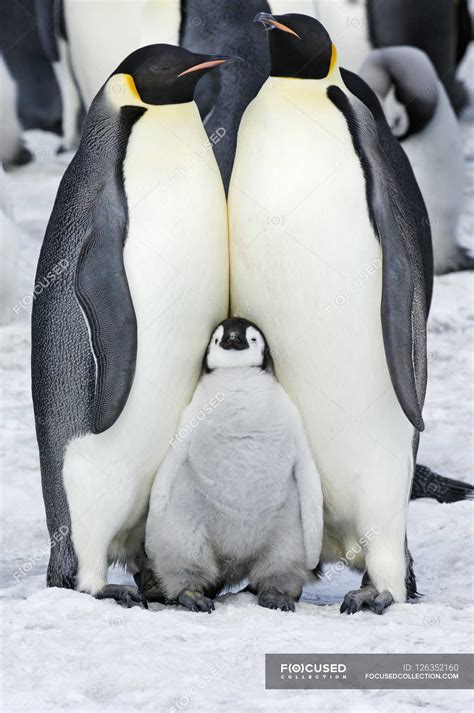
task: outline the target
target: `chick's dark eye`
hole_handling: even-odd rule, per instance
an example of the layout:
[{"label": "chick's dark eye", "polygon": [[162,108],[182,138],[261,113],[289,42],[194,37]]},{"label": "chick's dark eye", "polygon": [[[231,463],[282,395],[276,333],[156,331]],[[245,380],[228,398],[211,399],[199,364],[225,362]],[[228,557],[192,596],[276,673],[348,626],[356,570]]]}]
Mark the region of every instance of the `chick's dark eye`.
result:
[{"label": "chick's dark eye", "polygon": [[256,338],[252,338],[251,341],[253,342],[257,342],[257,339]]},{"label": "chick's dark eye", "polygon": [[218,343],[218,339],[216,338],[215,340],[215,344],[217,344]]}]

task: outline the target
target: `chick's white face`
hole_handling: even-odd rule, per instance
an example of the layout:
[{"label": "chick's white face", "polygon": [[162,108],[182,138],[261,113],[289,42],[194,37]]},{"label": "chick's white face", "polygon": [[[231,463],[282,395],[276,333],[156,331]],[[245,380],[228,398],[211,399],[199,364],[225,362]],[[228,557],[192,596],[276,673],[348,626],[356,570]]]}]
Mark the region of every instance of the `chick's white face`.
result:
[{"label": "chick's white face", "polygon": [[207,352],[207,365],[210,370],[221,368],[262,367],[264,361],[265,343],[263,336],[258,330],[251,326],[244,329],[240,328],[225,330],[223,326],[219,325],[212,335]]}]

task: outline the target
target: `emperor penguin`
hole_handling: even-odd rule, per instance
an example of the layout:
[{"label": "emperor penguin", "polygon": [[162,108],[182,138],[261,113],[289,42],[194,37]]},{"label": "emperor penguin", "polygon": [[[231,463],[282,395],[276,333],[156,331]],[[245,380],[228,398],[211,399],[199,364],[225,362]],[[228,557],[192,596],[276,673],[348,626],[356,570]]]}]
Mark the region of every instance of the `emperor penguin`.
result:
[{"label": "emperor penguin", "polygon": [[[463,83],[456,78],[457,67],[461,61],[472,38],[472,24],[467,0],[418,0],[414,3],[410,0],[367,0],[367,9],[370,41],[373,48],[377,48],[409,45],[418,48],[427,54],[446,90],[454,110],[459,113],[467,103],[467,92]],[[353,68],[357,71],[361,63]]]},{"label": "emperor penguin", "polygon": [[229,193],[229,223],[232,313],[259,323],[272,345],[277,378],[299,409],[321,478],[324,497],[323,562],[333,561],[357,551],[352,563],[365,573],[361,588],[347,594],[340,610],[352,613],[367,605],[379,614],[393,601],[402,602],[416,595],[416,585],[406,541],[406,518],[420,430],[424,428],[422,414],[426,385],[426,298],[422,253],[417,232],[424,205],[414,206],[417,196],[406,196],[403,178],[404,170],[394,152],[390,161],[380,142],[377,124],[356,85],[349,91],[339,72],[336,49],[324,27],[315,19],[296,14],[273,16],[263,13],[254,18],[268,28],[271,63],[271,75],[242,117]]},{"label": "emperor penguin", "polygon": [[63,108],[63,149],[76,149],[80,135],[83,118],[83,107],[87,111],[106,77],[111,73],[124,56],[143,46],[157,43],[178,44],[181,19],[181,0],[112,0],[89,2],[81,0],[35,0],[41,40],[54,69],[60,89]]},{"label": "emperor penguin", "polygon": [[61,133],[61,99],[59,90],[50,61],[44,50],[40,36],[42,24],[36,12],[37,4],[43,0],[21,0],[21,2],[2,2],[0,29],[0,51],[16,88],[16,112],[23,130],[36,129]]},{"label": "emperor penguin", "polygon": [[399,0],[270,0],[271,11],[275,14],[289,12],[306,14],[316,18],[326,27],[338,49],[338,57],[341,65],[356,72],[371,49],[399,45],[408,45],[420,48],[430,57],[457,113],[466,105],[467,93],[463,83],[456,78],[456,71],[472,38],[471,19],[467,0]]},{"label": "emperor penguin", "polygon": [[244,319],[230,318],[220,323],[212,333],[203,361],[203,373],[190,404],[186,408],[168,453],[158,471],[152,490],[146,532],[146,548],[151,568],[165,600],[174,601],[192,610],[211,612],[214,608],[213,599],[222,588],[249,579],[251,590],[256,592],[260,606],[293,612],[304,583],[314,577],[312,573],[319,563],[322,535],[322,494],[319,476],[298,411],[274,377],[270,351],[264,335],[256,325]]},{"label": "emperor penguin", "polygon": [[459,269],[474,268],[474,262],[456,243],[457,228],[463,205],[464,183],[464,159],[460,127],[445,90],[426,54],[413,47],[392,47],[372,51],[361,67],[360,74],[380,98],[389,124],[400,142],[410,161],[426,203],[431,227],[435,273],[440,274]]},{"label": "emperor penguin", "polygon": [[22,135],[22,129],[17,114],[17,93],[15,83],[9,72],[4,60],[3,56],[0,56],[0,101],[2,109],[2,120],[0,126],[0,159],[3,165],[8,166],[9,164],[18,165],[23,165],[27,163],[32,159],[32,155],[25,145]]},{"label": "emperor penguin", "polygon": [[232,55],[237,53],[243,61],[228,64],[221,72],[210,74],[199,84],[196,94],[196,101],[203,117],[206,130],[211,139],[215,137],[213,148],[227,192],[235,153],[238,128],[243,113],[268,76],[269,66],[268,48],[265,35],[252,21],[257,11],[270,10],[266,0],[229,0],[217,2],[213,0],[186,0],[186,20],[182,28],[181,44],[188,49],[198,52],[210,47],[210,51],[221,51]]},{"label": "emperor penguin", "polygon": [[48,568],[47,585],[79,589],[97,596],[129,602],[138,596],[123,587],[106,586],[108,562],[121,561],[135,571],[135,556],[144,538],[146,513],[153,478],[200,375],[202,355],[211,327],[228,313],[228,250],[226,201],[220,174],[193,99],[195,84],[206,72],[230,60],[226,57],[195,54],[182,48],[161,44],[140,48],[125,59],[105,83],[90,107],[79,148],[62,179],[40,254],[36,284],[60,261],[67,261],[62,276],[35,298],[32,319],[32,370],[33,394],[48,531],[55,537]]},{"label": "emperor penguin", "polygon": [[9,197],[9,188],[8,179],[0,162],[0,326],[8,324],[12,321],[15,315],[14,309],[16,300],[18,296],[18,283],[20,248],[21,241],[24,236],[21,230],[14,220],[14,215]]}]

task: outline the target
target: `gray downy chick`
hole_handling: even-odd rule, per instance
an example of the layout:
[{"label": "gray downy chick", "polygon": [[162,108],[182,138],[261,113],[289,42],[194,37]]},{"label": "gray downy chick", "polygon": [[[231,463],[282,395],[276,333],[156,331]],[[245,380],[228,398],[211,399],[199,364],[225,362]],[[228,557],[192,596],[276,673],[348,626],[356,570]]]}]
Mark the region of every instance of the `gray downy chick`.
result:
[{"label": "gray downy chick", "polygon": [[146,533],[146,549],[150,567],[165,601],[178,603],[194,611],[211,612],[214,608],[213,599],[224,586],[230,586],[248,578],[250,589],[256,592],[260,606],[293,611],[304,584],[318,565],[322,538],[322,494],[319,475],[312,457],[299,413],[274,376],[271,355],[263,333],[251,322],[237,317],[221,322],[212,334],[203,362],[203,373],[190,405],[186,408],[172,446],[157,473],[152,491]]}]

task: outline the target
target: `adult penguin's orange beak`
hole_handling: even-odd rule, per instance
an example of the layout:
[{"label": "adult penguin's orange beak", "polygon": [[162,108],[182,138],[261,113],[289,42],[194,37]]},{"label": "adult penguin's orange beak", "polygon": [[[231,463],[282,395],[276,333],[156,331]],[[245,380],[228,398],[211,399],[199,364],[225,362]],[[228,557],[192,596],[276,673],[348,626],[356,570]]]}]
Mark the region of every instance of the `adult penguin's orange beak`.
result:
[{"label": "adult penguin's orange beak", "polygon": [[193,72],[199,71],[203,71],[208,70],[225,63],[236,61],[242,61],[239,57],[227,56],[222,55],[213,57],[211,56],[209,60],[199,63],[185,70],[177,76],[180,77]]},{"label": "adult penguin's orange beak", "polygon": [[288,33],[293,35],[299,39],[302,39],[296,32],[279,21],[270,14],[264,12],[260,12],[254,17],[254,22],[260,22],[264,25],[266,29],[277,29]]}]

